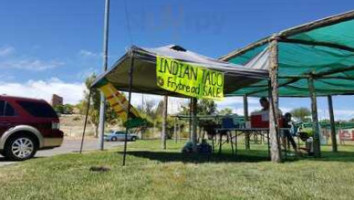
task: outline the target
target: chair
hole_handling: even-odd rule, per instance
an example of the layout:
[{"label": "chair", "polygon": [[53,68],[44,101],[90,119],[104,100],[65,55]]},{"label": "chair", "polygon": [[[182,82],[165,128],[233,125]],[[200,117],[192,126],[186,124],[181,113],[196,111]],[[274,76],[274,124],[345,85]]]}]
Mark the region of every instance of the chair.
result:
[{"label": "chair", "polygon": [[[226,117],[222,119],[221,123],[221,127],[223,130],[223,132],[226,132],[227,138],[227,142],[228,142],[230,138],[232,151],[233,155],[235,153],[233,143],[233,138],[231,133],[232,129],[240,127],[239,126],[239,124],[235,124],[233,118],[227,117]],[[219,153],[221,153],[222,139],[222,135],[220,132],[220,140]],[[235,137],[236,150],[237,152],[237,133]]]},{"label": "chair", "polygon": [[233,119],[229,117],[226,117],[222,119],[222,128],[225,129],[229,129],[238,128],[239,125],[238,124],[234,124],[234,123]]}]

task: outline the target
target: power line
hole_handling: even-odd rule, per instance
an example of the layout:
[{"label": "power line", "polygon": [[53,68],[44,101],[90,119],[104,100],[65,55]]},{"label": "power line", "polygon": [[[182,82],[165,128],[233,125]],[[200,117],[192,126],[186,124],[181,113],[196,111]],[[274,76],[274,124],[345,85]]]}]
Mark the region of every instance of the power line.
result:
[{"label": "power line", "polygon": [[130,20],[129,16],[128,11],[127,1],[125,0],[124,1],[125,14],[126,18],[126,26],[128,34],[129,42],[131,46],[133,44],[132,33],[130,25]]}]

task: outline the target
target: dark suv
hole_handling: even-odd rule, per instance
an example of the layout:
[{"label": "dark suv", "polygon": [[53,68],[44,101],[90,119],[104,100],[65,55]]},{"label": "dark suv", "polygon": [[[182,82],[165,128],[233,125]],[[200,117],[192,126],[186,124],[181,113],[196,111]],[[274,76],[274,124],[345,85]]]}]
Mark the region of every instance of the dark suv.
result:
[{"label": "dark suv", "polygon": [[4,95],[0,95],[0,153],[11,160],[25,160],[34,156],[37,150],[58,147],[62,144],[63,138],[63,132],[59,130],[59,119],[56,113],[50,105],[46,101],[42,100],[8,96]]}]

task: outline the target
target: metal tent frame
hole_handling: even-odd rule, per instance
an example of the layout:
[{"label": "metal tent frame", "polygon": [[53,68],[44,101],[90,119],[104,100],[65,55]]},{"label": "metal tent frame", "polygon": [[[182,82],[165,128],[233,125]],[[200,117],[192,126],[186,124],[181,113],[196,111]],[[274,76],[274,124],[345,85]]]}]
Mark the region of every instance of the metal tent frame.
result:
[{"label": "metal tent frame", "polygon": [[[131,104],[132,92],[147,93],[167,96],[188,97],[174,92],[170,92],[159,88],[156,84],[155,69],[153,69],[149,78],[147,78],[145,71],[141,71],[141,68],[148,67],[150,71],[152,66],[156,66],[156,60],[155,56],[159,53],[165,53],[167,50],[167,56],[174,56],[181,61],[194,63],[204,67],[221,71],[225,73],[225,79],[231,83],[238,82],[242,85],[229,85],[224,88],[224,92],[228,93],[232,92],[238,88],[248,84],[262,80],[267,79],[267,73],[263,70],[247,69],[239,67],[237,68],[233,68],[227,63],[214,60],[188,51],[179,46],[174,45],[172,46],[147,50],[133,46],[123,57],[116,62],[112,68],[97,78],[95,82],[92,84],[91,88],[98,87],[102,81],[114,81],[113,85],[118,89],[128,92],[128,100],[129,104],[127,111],[129,121],[129,113]],[[197,133],[196,135],[197,125],[196,113],[197,99],[195,98],[191,98],[192,102],[191,112],[192,118],[192,135],[191,139],[195,150],[196,148]],[[140,78],[144,78],[153,83],[150,89],[140,85],[139,81],[135,81],[134,76]],[[123,167],[126,163],[127,139],[128,127],[127,126],[126,131],[123,156]],[[84,139],[87,120],[87,115],[86,117],[80,151],[81,153]],[[162,136],[162,146],[164,149],[165,136]],[[167,112],[163,117],[167,118]],[[238,66],[230,64],[231,66],[236,67]],[[141,62],[145,60],[145,64]],[[164,109],[168,109],[166,105]],[[195,57],[198,58],[194,61]],[[128,69],[128,75],[126,72]]]}]

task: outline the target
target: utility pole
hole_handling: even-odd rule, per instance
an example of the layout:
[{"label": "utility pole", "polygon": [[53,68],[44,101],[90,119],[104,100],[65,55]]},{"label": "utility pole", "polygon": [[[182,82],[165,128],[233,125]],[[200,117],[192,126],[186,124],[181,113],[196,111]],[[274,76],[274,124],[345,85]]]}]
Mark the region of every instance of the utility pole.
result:
[{"label": "utility pole", "polygon": [[[104,29],[103,48],[103,67],[104,71],[107,71],[108,67],[108,51],[109,23],[110,0],[105,0],[105,4],[104,23]],[[104,138],[105,118],[105,109],[106,101],[103,93],[101,91],[100,96],[100,106],[99,125],[99,146],[100,150],[104,150]]]}]

